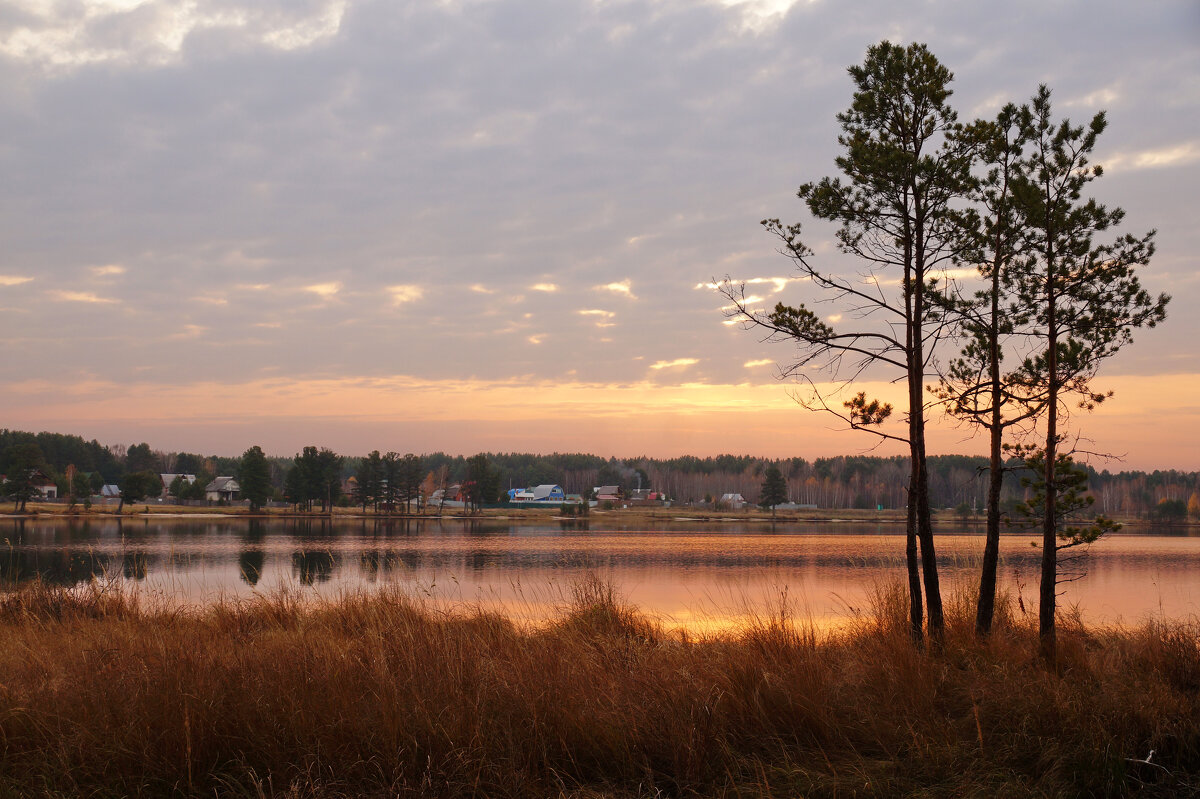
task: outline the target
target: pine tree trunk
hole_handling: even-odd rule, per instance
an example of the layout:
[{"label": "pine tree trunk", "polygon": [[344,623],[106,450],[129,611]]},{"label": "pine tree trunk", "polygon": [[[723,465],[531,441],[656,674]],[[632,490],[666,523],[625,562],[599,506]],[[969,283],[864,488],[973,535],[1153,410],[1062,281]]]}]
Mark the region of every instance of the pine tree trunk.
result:
[{"label": "pine tree trunk", "polygon": [[910,634],[915,643],[923,642],[923,632],[924,614],[920,573],[919,569],[917,539],[917,486],[916,459],[914,454],[911,461],[910,483],[908,493],[906,527],[906,560],[908,579],[908,590],[910,601]]},{"label": "pine tree trunk", "polygon": [[929,494],[928,476],[922,430],[921,447],[919,454],[918,489],[918,535],[921,546],[921,556],[922,568],[928,612],[928,624],[930,636],[935,642],[940,642],[944,637],[944,619],[933,534]]},{"label": "pine tree trunk", "polygon": [[998,256],[993,268],[991,306],[991,318],[989,334],[989,372],[991,416],[990,425],[989,482],[987,504],[987,529],[977,605],[976,634],[982,638],[990,634],[994,617],[1000,529],[1000,500],[1003,483],[1002,440],[1003,429],[999,342],[999,299],[1001,262]]},{"label": "pine tree trunk", "polygon": [[1047,368],[1048,383],[1047,404],[1047,422],[1044,472],[1045,492],[1043,522],[1043,545],[1039,599],[1039,638],[1041,655],[1050,665],[1056,661],[1056,618],[1057,550],[1056,511],[1057,497],[1055,474],[1057,451],[1057,419],[1058,369],[1056,299],[1054,286],[1053,249],[1047,247]]},{"label": "pine tree trunk", "polygon": [[914,246],[911,251],[914,265],[911,288],[913,298],[911,307],[908,370],[910,446],[914,464],[917,517],[917,535],[919,541],[930,637],[939,644],[944,636],[944,620],[933,535],[924,432],[924,388],[925,366],[923,349],[926,308],[924,296],[925,284],[923,212],[914,190]]},{"label": "pine tree trunk", "polygon": [[[975,628],[978,636],[986,636],[990,634],[994,618],[998,565],[998,555],[1000,532],[1000,500],[1003,482],[1003,467],[1001,453],[1001,429],[996,419],[990,432],[991,442],[985,549],[983,557]],[[1000,415],[997,408],[994,417]]]}]

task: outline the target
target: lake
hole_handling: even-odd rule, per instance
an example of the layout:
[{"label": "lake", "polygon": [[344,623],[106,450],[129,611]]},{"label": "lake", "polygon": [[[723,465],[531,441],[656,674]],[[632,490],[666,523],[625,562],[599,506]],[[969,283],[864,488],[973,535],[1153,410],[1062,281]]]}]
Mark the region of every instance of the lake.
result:
[{"label": "lake", "polygon": [[[751,617],[777,611],[784,596],[793,613],[820,626],[834,625],[867,607],[875,587],[904,581],[904,535],[895,524],[808,522],[775,523],[685,522],[626,527],[617,520],[533,523],[493,519],[404,521],[193,518],[149,519],[7,520],[0,522],[4,547],[0,555],[0,575],[9,583],[36,578],[69,586],[97,577],[170,601],[198,604],[290,588],[320,597],[393,585],[436,604],[477,603],[522,620],[539,621],[556,615],[569,600],[572,587],[591,573],[611,582],[628,600],[666,624],[704,631],[745,623]],[[1160,532],[1110,535],[1066,565],[1076,579],[1061,586],[1063,604],[1078,603],[1084,618],[1093,623],[1137,623],[1149,617],[1180,619],[1200,616],[1200,537]],[[1040,553],[1033,534],[1009,534],[1001,539],[1001,586],[1020,596],[1029,612],[1035,614]],[[977,584],[983,537],[979,530],[937,536],[944,597],[960,586]]]}]

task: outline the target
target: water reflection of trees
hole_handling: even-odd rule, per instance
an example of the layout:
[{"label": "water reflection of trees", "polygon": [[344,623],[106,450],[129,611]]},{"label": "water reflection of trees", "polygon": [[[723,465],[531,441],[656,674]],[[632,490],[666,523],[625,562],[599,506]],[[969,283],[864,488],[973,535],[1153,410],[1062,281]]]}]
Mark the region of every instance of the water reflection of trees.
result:
[{"label": "water reflection of trees", "polygon": [[6,583],[13,584],[38,580],[52,585],[71,586],[97,578],[105,578],[112,573],[112,560],[107,554],[86,550],[21,550],[9,549],[3,555],[3,578]]},{"label": "water reflection of trees", "polygon": [[242,537],[243,546],[238,556],[238,565],[239,579],[254,588],[263,576],[266,557],[262,545],[266,535],[266,527],[262,519],[253,518],[249,520],[246,530]]},{"label": "water reflection of trees", "polygon": [[[0,528],[9,545],[0,547],[0,578],[8,583],[39,579],[52,584],[71,585],[92,579],[163,580],[162,571],[185,575],[203,572],[226,587],[261,585],[269,564],[285,579],[292,578],[307,586],[328,582],[349,566],[349,581],[408,581],[433,573],[520,575],[524,571],[538,572],[598,569],[614,572],[643,569],[736,574],[765,569],[838,574],[847,579],[857,574],[868,580],[904,567],[902,549],[878,538],[895,530],[878,524],[825,525],[785,523],[701,532],[685,525],[620,530],[610,521],[515,523],[505,520],[421,520],[389,518],[331,521],[327,519],[175,520],[119,520],[111,518],[52,520],[13,519]],[[1131,581],[1149,573],[1172,579],[1196,567],[1200,553],[1164,556],[1159,545],[1120,547],[1101,544],[1092,550],[1088,577],[1122,571]],[[956,573],[977,570],[977,554],[969,542],[941,551],[938,563]],[[1035,568],[1037,555],[1017,535],[1001,553],[1007,569]],[[746,540],[745,534],[788,536],[788,541]],[[819,540],[793,533],[820,533]],[[845,545],[831,539],[847,533]]]},{"label": "water reflection of trees", "polygon": [[239,578],[251,587],[255,587],[262,576],[265,563],[265,554],[262,549],[253,548],[243,550],[239,553],[238,560]]},{"label": "water reflection of trees", "polygon": [[129,551],[124,554],[122,560],[122,574],[125,579],[130,580],[141,581],[146,579],[148,568],[148,557],[145,552],[137,551]]},{"label": "water reflection of trees", "polygon": [[326,550],[308,549],[294,552],[292,556],[293,575],[301,584],[309,586],[330,580],[335,570],[336,560],[332,551]]},{"label": "water reflection of trees", "polygon": [[383,577],[412,572],[420,566],[420,559],[416,552],[373,549],[361,551],[359,558],[359,565],[362,578],[370,582],[374,582]]}]

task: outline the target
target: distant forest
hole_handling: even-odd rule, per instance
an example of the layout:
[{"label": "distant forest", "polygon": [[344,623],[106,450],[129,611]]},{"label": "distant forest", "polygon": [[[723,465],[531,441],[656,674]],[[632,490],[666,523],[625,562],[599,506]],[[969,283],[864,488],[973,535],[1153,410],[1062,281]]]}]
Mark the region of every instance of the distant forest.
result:
[{"label": "distant forest", "polygon": [[[569,493],[584,494],[597,485],[618,485],[627,491],[638,488],[657,490],[679,503],[699,502],[738,492],[749,502],[757,502],[767,466],[778,466],[786,479],[789,501],[825,508],[904,508],[909,464],[905,456],[883,457],[854,455],[814,458],[770,459],[745,455],[689,456],[666,459],[639,456],[621,459],[574,453],[483,453],[496,473],[500,490],[550,483],[562,486]],[[36,443],[42,454],[46,473],[64,486],[68,464],[87,475],[93,485],[117,483],[125,473],[141,471],[194,474],[206,482],[217,476],[236,476],[241,458],[157,450],[146,444],[108,446],[73,435],[0,430],[0,474],[7,474],[10,448],[20,444]],[[1096,509],[1108,515],[1151,516],[1164,510],[1200,506],[1200,472],[1160,471],[1096,471],[1089,467],[1089,490],[1096,497]],[[975,456],[943,455],[929,457],[931,500],[936,507],[983,509],[985,501],[987,459]],[[423,473],[437,473],[445,466],[450,483],[467,479],[467,457],[436,453],[421,455]],[[294,457],[268,456],[271,483],[281,493]],[[1015,469],[1007,475],[1004,497],[1007,504],[1025,497],[1020,471]],[[341,458],[341,476],[346,479],[358,470],[362,456]]]}]

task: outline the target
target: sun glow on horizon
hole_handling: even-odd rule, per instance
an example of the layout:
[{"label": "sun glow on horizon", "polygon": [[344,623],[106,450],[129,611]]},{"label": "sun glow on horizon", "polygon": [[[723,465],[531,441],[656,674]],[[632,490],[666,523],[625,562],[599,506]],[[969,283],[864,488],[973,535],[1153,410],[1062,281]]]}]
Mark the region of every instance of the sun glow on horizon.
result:
[{"label": "sun glow on horizon", "polygon": [[[438,380],[399,375],[391,377],[321,378],[272,377],[237,383],[207,381],[178,385],[112,380],[88,375],[70,383],[33,378],[0,384],[7,399],[6,425],[15,429],[49,429],[97,436],[101,430],[120,431],[113,440],[151,439],[161,430],[163,448],[175,439],[226,444],[227,454],[236,454],[260,440],[283,454],[319,437],[341,451],[370,450],[377,437],[401,436],[414,442],[407,448],[470,453],[501,448],[513,451],[591,451],[607,455],[637,451],[657,455],[752,453],[773,457],[866,453],[898,454],[900,447],[873,448],[878,442],[868,435],[848,432],[830,415],[802,410],[793,395],[801,389],[774,381],[734,383],[641,381],[618,383],[523,378]],[[1072,424],[1093,442],[1089,448],[1129,458],[1120,468],[1200,468],[1195,448],[1179,447],[1180,440],[1200,440],[1200,407],[1180,407],[1172,398],[1200,390],[1200,374],[1108,377],[1097,381],[1097,388],[1115,389],[1116,397]],[[981,453],[986,446],[984,437],[930,414],[930,453]],[[859,390],[887,402],[902,404],[904,389],[886,381],[846,385],[817,383],[833,408]],[[1168,428],[1155,422],[1168,414],[1175,422]]]}]

